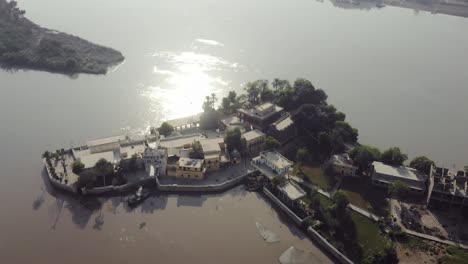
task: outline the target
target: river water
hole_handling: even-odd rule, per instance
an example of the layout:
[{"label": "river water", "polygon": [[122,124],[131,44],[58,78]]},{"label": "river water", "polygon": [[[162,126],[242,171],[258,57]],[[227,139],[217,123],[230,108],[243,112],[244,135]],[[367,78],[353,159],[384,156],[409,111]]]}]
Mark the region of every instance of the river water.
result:
[{"label": "river water", "polygon": [[[1,183],[0,252],[5,263],[28,263],[32,260],[42,263],[80,262],[97,258],[105,262],[126,263],[131,260],[160,259],[169,264],[189,259],[195,263],[212,262],[211,256],[223,259],[224,263],[271,263],[291,244],[318,254],[317,259],[325,259],[311,243],[303,239],[300,233],[286,227],[265,201],[253,195],[236,191],[212,197],[180,198],[176,196],[155,198],[145,211],[127,212],[117,201],[101,201],[103,208],[91,214],[73,201],[43,193],[44,186],[40,156],[44,150],[80,145],[89,139],[115,134],[143,131],[165,119],[178,117],[198,112],[204,97],[214,91],[220,98],[230,90],[241,91],[242,83],[261,78],[307,78],[328,93],[330,102],[347,114],[347,119],[360,130],[360,141],[383,148],[396,145],[411,156],[422,154],[430,156],[440,164],[462,166],[468,163],[468,141],[465,134],[468,129],[468,88],[467,19],[393,7],[366,10],[338,8],[326,1],[298,0],[217,1],[89,0],[75,1],[53,0],[19,0],[19,6],[27,10],[27,17],[42,26],[80,36],[91,41],[118,49],[127,57],[126,61],[106,76],[81,75],[72,78],[62,75],[36,71],[0,72],[0,169]],[[254,222],[260,220],[280,234],[282,241],[275,244],[265,244],[256,231]],[[93,228],[95,217],[105,215],[101,231]],[[146,221],[146,225],[141,231],[137,225]]]}]

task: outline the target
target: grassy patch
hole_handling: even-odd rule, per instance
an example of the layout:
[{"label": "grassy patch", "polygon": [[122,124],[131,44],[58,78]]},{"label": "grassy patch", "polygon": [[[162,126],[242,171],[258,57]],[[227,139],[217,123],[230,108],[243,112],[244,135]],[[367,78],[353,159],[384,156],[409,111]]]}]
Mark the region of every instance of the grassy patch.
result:
[{"label": "grassy patch", "polygon": [[306,165],[301,165],[300,169],[304,175],[304,178],[307,178],[308,181],[322,189],[326,190],[330,190],[333,186],[332,187],[333,176],[326,175],[322,168],[318,166]]},{"label": "grassy patch", "polygon": [[355,225],[356,229],[356,234],[358,243],[362,246],[364,255],[365,255],[371,252],[371,250],[377,251],[384,250],[386,243],[386,239],[381,233],[379,228],[377,224],[366,218],[358,214],[353,212],[351,216]]},{"label": "grassy patch", "polygon": [[431,245],[430,245],[423,240],[419,238],[409,235],[403,233],[404,235],[398,238],[397,237],[397,241],[405,247],[412,250],[416,250],[427,251],[431,249]]},{"label": "grassy patch", "polygon": [[447,248],[447,255],[446,255],[441,258],[439,263],[446,264],[468,264],[468,251],[460,248],[455,247],[451,247]]},{"label": "grassy patch", "polygon": [[372,186],[369,181],[365,179],[353,178],[349,177],[345,177],[341,185],[340,189],[344,191],[349,199],[350,203],[354,205],[363,209],[368,210],[373,213],[380,216],[387,216],[389,211],[388,204],[386,200],[387,196],[387,192],[385,190]]}]

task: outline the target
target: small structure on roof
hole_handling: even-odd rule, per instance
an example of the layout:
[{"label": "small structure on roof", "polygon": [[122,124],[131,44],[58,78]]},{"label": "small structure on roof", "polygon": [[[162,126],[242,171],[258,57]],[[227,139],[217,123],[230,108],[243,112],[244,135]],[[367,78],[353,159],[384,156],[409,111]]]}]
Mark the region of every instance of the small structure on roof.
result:
[{"label": "small structure on roof", "polygon": [[328,162],[328,164],[332,167],[336,174],[337,173],[342,175],[343,176],[357,176],[356,172],[358,169],[358,167],[354,165],[354,163],[347,153],[341,153],[343,154],[338,154],[331,156]]},{"label": "small structure on roof", "polygon": [[289,172],[293,165],[293,162],[289,160],[276,151],[262,151],[260,155],[252,159],[251,164],[255,167],[262,173],[266,176],[271,179],[275,177],[283,177]]},{"label": "small structure on roof", "polygon": [[202,159],[180,158],[177,163],[176,173],[176,177],[182,178],[195,179],[204,179],[205,174],[206,170],[204,167],[204,160]]},{"label": "small structure on roof", "polygon": [[244,122],[249,123],[256,128],[260,129],[264,129],[280,116],[283,111],[283,108],[269,102],[268,102],[252,107],[246,105],[244,107],[237,110],[239,118]]}]

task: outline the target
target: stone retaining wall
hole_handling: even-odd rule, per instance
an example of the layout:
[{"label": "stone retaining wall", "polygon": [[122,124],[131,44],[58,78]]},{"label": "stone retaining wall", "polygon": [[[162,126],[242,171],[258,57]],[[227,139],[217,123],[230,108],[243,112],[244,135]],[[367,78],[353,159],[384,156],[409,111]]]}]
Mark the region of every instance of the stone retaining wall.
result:
[{"label": "stone retaining wall", "polygon": [[330,243],[316,231],[311,227],[307,228],[307,233],[318,243],[339,261],[340,263],[345,264],[354,264],[353,262],[338,250]]},{"label": "stone retaining wall", "polygon": [[[307,232],[315,241],[332,255],[339,263],[346,264],[355,264],[338,250],[330,243],[316,231],[312,227],[308,227]],[[266,196],[271,199],[272,202],[282,209],[297,225],[302,226],[302,225],[308,217],[303,219],[298,216],[268,190],[264,186],[263,191]]]},{"label": "stone retaining wall", "polygon": [[75,193],[76,193],[76,191],[73,187],[63,183],[53,178],[52,177],[48,167],[45,159],[43,159],[43,162],[46,170],[47,176],[50,182],[54,187],[68,192]]},{"label": "stone retaining wall", "polygon": [[263,190],[264,194],[269,198],[270,198],[272,202],[282,209],[287,215],[291,217],[294,222],[298,225],[301,226],[304,221],[304,219],[302,219],[293,212],[275,196],[267,189],[264,186]]},{"label": "stone retaining wall", "polygon": [[242,182],[245,178],[249,176],[252,172],[250,172],[243,175],[237,177],[233,179],[227,181],[220,184],[198,185],[189,185],[167,184],[160,184],[158,179],[156,176],[156,182],[157,186],[160,191],[175,192],[190,192],[194,193],[199,192],[219,192],[224,191]]}]

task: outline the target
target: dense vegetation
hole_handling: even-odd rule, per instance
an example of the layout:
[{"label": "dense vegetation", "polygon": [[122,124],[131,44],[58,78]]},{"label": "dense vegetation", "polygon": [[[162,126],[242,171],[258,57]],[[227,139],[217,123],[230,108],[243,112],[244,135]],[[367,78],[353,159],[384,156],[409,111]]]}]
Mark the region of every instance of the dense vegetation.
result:
[{"label": "dense vegetation", "polygon": [[77,37],[70,35],[42,28],[28,20],[24,17],[25,11],[18,8],[16,1],[12,1],[0,0],[0,62],[3,67],[14,68],[27,68],[45,70],[54,72],[69,73],[85,73],[102,74],[106,73],[108,67],[123,61],[124,58],[121,53],[112,49],[96,45]]}]

